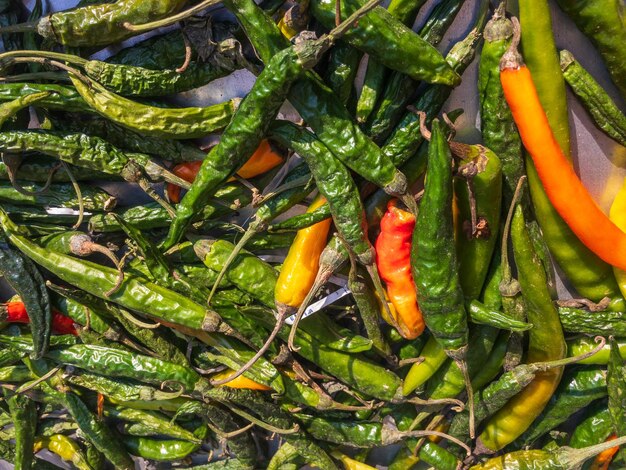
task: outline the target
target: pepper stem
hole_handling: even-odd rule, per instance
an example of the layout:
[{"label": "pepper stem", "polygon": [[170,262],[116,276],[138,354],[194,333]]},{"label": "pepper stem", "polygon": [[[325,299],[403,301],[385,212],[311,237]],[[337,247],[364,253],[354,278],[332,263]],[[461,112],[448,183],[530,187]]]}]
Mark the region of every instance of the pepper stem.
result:
[{"label": "pepper stem", "polygon": [[592,356],[599,352],[606,344],[606,339],[601,336],[597,336],[593,339],[599,344],[593,349],[587,352],[577,356],[569,357],[562,359],[553,361],[543,362],[539,362],[530,364],[528,365],[532,367],[537,371],[543,371],[557,367],[561,367],[579,362]]},{"label": "pepper stem", "polygon": [[511,20],[513,27],[513,37],[509,48],[503,55],[500,62],[500,71],[508,69],[517,69],[525,65],[524,64],[523,58],[518,50],[521,34],[521,30],[519,21],[516,17],[512,17]]},{"label": "pepper stem", "polygon": [[18,33],[25,32],[36,32],[37,30],[38,22],[27,22],[23,23],[2,27],[0,29],[0,34]]},{"label": "pepper stem", "polygon": [[69,178],[73,188],[76,194],[78,202],[79,210],[78,218],[76,222],[72,227],[74,229],[78,229],[82,223],[84,218],[84,201],[82,196],[82,192],[78,183],[71,170],[69,165],[66,162],[62,161],[61,164],[63,167]]},{"label": "pepper stem", "polygon": [[584,448],[580,449],[576,449],[569,447],[563,447],[556,451],[557,458],[562,468],[579,468],[580,465],[590,458],[606,450],[626,444],[626,436],[622,436],[615,439],[606,441],[602,443]]},{"label": "pepper stem", "polygon": [[50,51],[26,50],[18,50],[14,51],[10,51],[0,54],[0,62],[6,59],[23,58],[38,58],[58,60],[71,63],[77,65],[84,66],[88,61],[88,60],[78,56]]},{"label": "pepper stem", "polygon": [[252,358],[234,373],[223,379],[214,381],[211,381],[211,385],[216,386],[225,384],[239,377],[251,368],[261,357],[268,349],[278,334],[289,314],[289,308],[279,308],[275,326],[265,342]]}]

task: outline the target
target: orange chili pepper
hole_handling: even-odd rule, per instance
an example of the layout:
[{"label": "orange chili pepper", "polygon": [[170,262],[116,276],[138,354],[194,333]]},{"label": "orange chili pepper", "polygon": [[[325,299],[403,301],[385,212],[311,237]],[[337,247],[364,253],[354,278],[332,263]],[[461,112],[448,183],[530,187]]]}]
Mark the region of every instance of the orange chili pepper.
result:
[{"label": "orange chili pepper", "polygon": [[387,210],[380,223],[381,231],[376,241],[376,261],[380,275],[387,287],[388,296],[396,311],[398,324],[401,328],[400,334],[407,339],[414,339],[424,331],[425,326],[422,315],[417,303],[416,291],[411,272],[410,258],[413,229],[415,225],[415,216],[409,212],[399,209],[396,205],[396,200],[388,202]]},{"label": "orange chili pepper", "polygon": [[[29,323],[30,321],[25,305],[20,301],[11,301],[6,303],[0,304],[0,321],[4,321],[12,323]],[[57,311],[53,310],[52,313],[52,329],[54,333],[61,334],[68,334],[77,335],[73,320]]]},{"label": "orange chili pepper", "polygon": [[[237,175],[245,179],[249,179],[264,173],[270,170],[283,162],[283,158],[272,149],[268,140],[263,140],[257,149],[247,162],[238,170]],[[172,168],[172,173],[190,183],[192,183],[200,169],[203,161],[193,161],[179,164]],[[167,189],[168,199],[173,203],[178,203],[180,200],[180,194],[181,188],[168,182]],[[228,181],[234,181],[233,177]]]},{"label": "orange chili pepper", "polygon": [[[626,233],[622,232],[602,211],[581,182],[563,153],[551,130],[547,117],[542,107],[530,73],[516,49],[518,42],[514,40],[509,51],[503,55],[500,67],[501,71],[500,76],[505,96],[520,134],[522,141],[532,158],[540,180],[552,205],[584,245],[606,262],[626,271]],[[514,17],[517,26],[516,39],[519,35],[519,24]]]},{"label": "orange chili pepper", "polygon": [[[261,391],[267,391],[272,389],[265,385],[256,382],[248,378],[243,375],[240,375],[234,379],[223,384],[218,386],[223,386],[231,388],[242,389],[256,390]],[[220,373],[219,373],[211,378],[218,381],[227,378],[235,372],[229,369],[225,371]]]},{"label": "orange chili pepper", "polygon": [[[301,305],[315,280],[319,266],[320,255],[325,247],[331,223],[330,218],[303,229],[299,230],[283,263],[275,288],[275,299],[278,309],[296,309]],[[307,212],[311,212],[326,203],[325,197],[319,196],[310,205]]]},{"label": "orange chili pepper", "polygon": [[[611,462],[616,453],[619,451],[619,446],[618,446],[607,449],[596,456],[589,470],[608,470]],[[614,434],[607,438],[607,441],[613,440],[618,437]]]}]

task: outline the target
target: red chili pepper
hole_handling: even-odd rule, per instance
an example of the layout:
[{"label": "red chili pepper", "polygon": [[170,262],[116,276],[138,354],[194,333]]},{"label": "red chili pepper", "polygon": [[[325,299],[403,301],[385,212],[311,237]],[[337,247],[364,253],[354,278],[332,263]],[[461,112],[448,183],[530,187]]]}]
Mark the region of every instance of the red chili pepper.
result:
[{"label": "red chili pepper", "polygon": [[[247,162],[237,172],[238,176],[245,179],[249,179],[262,174],[270,170],[280,164],[283,160],[282,156],[275,152],[267,140],[263,140],[257,149]],[[177,176],[192,184],[202,164],[202,161],[193,161],[176,165],[171,171]],[[181,188],[168,182],[167,189],[168,199],[173,203],[178,203],[180,200],[180,194]]]},{"label": "red chili pepper", "polygon": [[397,320],[401,328],[400,334],[407,339],[417,338],[424,330],[425,326],[422,315],[417,303],[416,291],[411,272],[410,257],[413,229],[415,225],[415,216],[409,212],[396,208],[396,201],[392,200],[388,204],[387,210],[380,223],[381,231],[376,241],[376,261],[380,275],[387,287],[387,293],[397,313]]},{"label": "red chili pepper", "polygon": [[[0,304],[0,321],[4,321],[12,323],[29,323],[29,319],[24,303],[17,301],[13,301],[4,304]],[[52,329],[54,333],[61,334],[68,334],[77,335],[73,320],[57,311],[52,311]]]}]

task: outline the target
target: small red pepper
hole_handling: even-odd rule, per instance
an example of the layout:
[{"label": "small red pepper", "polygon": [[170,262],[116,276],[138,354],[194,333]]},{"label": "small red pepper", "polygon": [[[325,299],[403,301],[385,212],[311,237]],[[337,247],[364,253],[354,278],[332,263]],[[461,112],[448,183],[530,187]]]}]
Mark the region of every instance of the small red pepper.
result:
[{"label": "small red pepper", "polygon": [[[249,179],[262,174],[277,166],[283,162],[283,158],[273,150],[268,140],[263,140],[257,149],[247,162],[237,171],[237,175],[244,179]],[[193,161],[179,164],[172,168],[172,173],[186,181],[192,184],[199,171],[203,161]],[[173,203],[180,203],[180,196],[181,188],[168,182],[167,189],[168,199]],[[229,181],[233,181],[232,177]]]},{"label": "small red pepper", "polygon": [[[0,321],[4,321],[12,323],[29,323],[29,319],[24,303],[17,301],[12,301],[0,305]],[[77,335],[77,332],[74,326],[74,322],[71,318],[64,315],[57,311],[53,310],[52,313],[52,329],[54,333],[61,334],[68,334]]]},{"label": "small red pepper", "polygon": [[407,339],[417,338],[424,330],[425,326],[422,315],[417,303],[416,291],[411,272],[410,256],[413,230],[415,223],[414,215],[395,206],[397,201],[393,200],[388,203],[387,210],[380,223],[381,232],[376,241],[376,261],[380,275],[387,287],[387,293],[397,313],[397,321],[401,328],[400,334]]}]

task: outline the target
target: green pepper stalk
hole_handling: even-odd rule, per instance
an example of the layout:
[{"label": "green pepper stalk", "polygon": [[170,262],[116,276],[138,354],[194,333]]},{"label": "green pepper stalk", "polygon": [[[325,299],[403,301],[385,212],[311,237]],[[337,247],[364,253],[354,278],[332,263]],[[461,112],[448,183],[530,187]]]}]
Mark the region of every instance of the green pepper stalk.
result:
[{"label": "green pepper stalk", "polygon": [[568,447],[561,447],[554,451],[546,450],[521,450],[490,459],[484,463],[472,466],[469,470],[504,470],[512,468],[523,470],[567,470],[580,467],[585,461],[604,451],[613,447],[624,445],[626,442],[626,436],[622,436],[614,440],[610,440],[600,444],[580,449],[575,449]]}]

